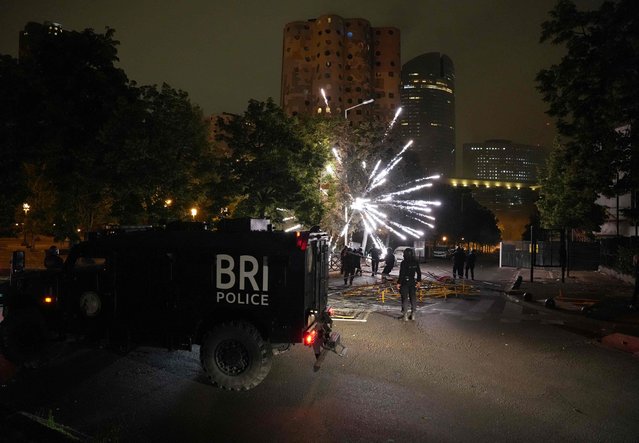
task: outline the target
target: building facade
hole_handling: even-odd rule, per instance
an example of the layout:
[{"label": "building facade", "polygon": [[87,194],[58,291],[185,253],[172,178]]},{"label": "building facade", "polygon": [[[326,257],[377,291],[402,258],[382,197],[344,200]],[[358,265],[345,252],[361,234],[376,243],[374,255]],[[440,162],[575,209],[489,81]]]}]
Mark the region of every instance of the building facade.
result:
[{"label": "building facade", "polygon": [[495,213],[504,240],[520,240],[525,227],[536,212],[535,202],[538,198],[539,185],[538,180],[539,169],[544,165],[548,153],[543,147],[520,144],[507,140],[488,140],[480,143],[464,143],[462,149],[462,177],[453,179],[451,184],[469,189],[475,200]]},{"label": "building facade", "polygon": [[[383,121],[390,120],[400,105],[399,90],[401,66],[400,55],[400,31],[391,27],[372,27],[368,21],[360,18],[347,19],[336,15],[324,15],[314,19],[287,23],[284,29],[281,88],[281,107],[290,115],[335,114],[346,117],[353,122],[359,122],[372,116]],[[375,101],[364,104],[371,99]]]},{"label": "building facade", "polygon": [[400,119],[401,138],[414,140],[412,149],[416,154],[416,166],[419,170],[418,176],[431,175],[437,173],[447,176],[454,175],[455,168],[455,75],[453,62],[447,55],[434,52],[423,54],[414,58],[403,65],[401,83],[401,105],[403,109]]},{"label": "building facade", "polygon": [[50,22],[38,23],[34,22],[30,22],[25,25],[24,30],[19,32],[19,45],[18,58],[21,60],[29,56],[31,49],[31,42],[47,37],[49,38],[58,36],[65,32],[61,24]]},{"label": "building facade", "polygon": [[509,140],[488,140],[481,143],[464,143],[462,151],[463,176],[470,179],[489,180],[498,180],[531,183],[537,183],[539,170],[544,164],[547,154],[544,148],[516,143]]}]

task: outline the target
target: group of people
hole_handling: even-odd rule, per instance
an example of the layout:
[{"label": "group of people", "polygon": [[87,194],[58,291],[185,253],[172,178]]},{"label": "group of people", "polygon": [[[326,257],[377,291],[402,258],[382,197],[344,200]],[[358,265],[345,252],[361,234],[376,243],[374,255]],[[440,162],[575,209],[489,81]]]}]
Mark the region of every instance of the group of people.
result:
[{"label": "group of people", "polygon": [[[356,248],[344,247],[340,252],[341,266],[340,273],[344,276],[344,285],[352,285],[353,280],[356,275],[362,275],[361,260],[365,257],[362,248]],[[387,253],[382,259],[381,255],[382,251],[374,246],[367,252],[371,259],[371,276],[377,276],[380,261],[384,261],[385,265],[382,271],[382,275],[389,275],[395,265],[395,257],[392,248],[387,248]]]},{"label": "group of people", "polygon": [[474,280],[474,272],[476,257],[475,249],[471,249],[467,255],[462,245],[458,245],[452,254],[453,266],[453,278],[464,278],[464,270],[465,272],[465,278],[468,279],[470,274],[471,279]]},{"label": "group of people", "polygon": [[[419,263],[412,248],[406,248],[404,251],[404,258],[400,265],[399,274],[397,284],[401,297],[402,303],[402,317],[404,321],[411,320],[415,320],[416,314],[416,291],[419,286],[421,279],[421,271]],[[341,252],[341,273],[344,277],[344,285],[351,285],[356,274],[362,275],[361,266],[361,261],[364,256],[361,248],[356,249],[344,247]],[[373,247],[368,252],[371,258],[371,264],[372,276],[376,275],[378,271],[380,262],[384,261],[385,265],[382,271],[382,276],[388,276],[395,265],[396,259],[392,248],[387,248],[386,255],[382,258],[380,249]],[[408,307],[410,301],[410,315]]]},{"label": "group of people", "polygon": [[[404,258],[401,262],[397,284],[401,296],[402,308],[402,317],[404,321],[415,320],[416,310],[416,293],[421,281],[421,269],[413,248],[405,248],[404,253]],[[361,248],[352,248],[344,247],[341,252],[341,273],[344,277],[344,285],[352,285],[355,275],[362,275],[361,260],[365,257]],[[474,281],[474,272],[476,257],[475,249],[471,249],[467,254],[463,247],[459,244],[452,254],[453,264],[453,278],[470,278]],[[389,275],[395,264],[396,260],[392,249],[388,247],[385,257],[381,257],[382,251],[374,246],[368,252],[371,258],[372,277],[377,274],[380,262],[384,261],[385,265],[382,271],[382,276]]]},{"label": "group of people", "polygon": [[341,265],[340,273],[344,276],[344,285],[352,285],[355,275],[362,275],[361,264],[361,260],[364,256],[361,247],[356,249],[348,247],[344,247],[341,251],[340,255]]},{"label": "group of people", "polygon": [[387,248],[386,254],[383,259],[381,256],[382,251],[378,247],[374,247],[369,250],[369,254],[371,257],[371,264],[372,276],[376,276],[379,268],[379,263],[384,260],[385,265],[382,271],[381,275],[389,275],[395,265],[396,260],[392,248]]}]

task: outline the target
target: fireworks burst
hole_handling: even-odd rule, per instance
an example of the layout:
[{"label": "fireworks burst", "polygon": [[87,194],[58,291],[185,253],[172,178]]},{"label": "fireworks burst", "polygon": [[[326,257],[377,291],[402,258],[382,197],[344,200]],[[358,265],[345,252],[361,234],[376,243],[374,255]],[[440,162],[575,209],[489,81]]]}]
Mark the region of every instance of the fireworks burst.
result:
[{"label": "fireworks burst", "polygon": [[[402,160],[402,156],[412,144],[412,139],[402,149],[397,155],[390,160],[386,166],[382,167],[382,160],[377,161],[361,194],[353,197],[351,201],[345,203],[345,224],[339,236],[344,236],[346,242],[350,226],[362,222],[366,235],[370,235],[376,247],[382,249],[384,248],[384,243],[377,235],[377,229],[382,227],[405,241],[410,236],[416,239],[423,238],[425,234],[423,230],[414,228],[390,219],[388,212],[392,211],[403,219],[411,219],[413,225],[423,226],[429,228],[434,228],[435,217],[431,215],[433,206],[440,206],[441,202],[417,199],[405,199],[408,195],[422,189],[433,186],[432,180],[438,179],[439,175],[428,176],[411,181],[390,192],[379,192],[382,185],[387,184],[387,180],[392,171]],[[335,158],[341,163],[338,153],[334,151]],[[362,163],[362,167],[366,170],[366,163]],[[351,210],[349,215],[348,208]]]}]

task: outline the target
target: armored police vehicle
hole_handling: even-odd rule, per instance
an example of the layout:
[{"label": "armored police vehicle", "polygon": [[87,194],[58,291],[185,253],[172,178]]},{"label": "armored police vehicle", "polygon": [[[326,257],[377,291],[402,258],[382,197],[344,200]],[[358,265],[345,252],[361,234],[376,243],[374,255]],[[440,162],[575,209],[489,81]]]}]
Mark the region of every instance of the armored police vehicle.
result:
[{"label": "armored police vehicle", "polygon": [[333,331],[327,300],[329,251],[326,234],[318,232],[275,232],[265,220],[227,220],[213,231],[196,224],[130,230],[111,229],[96,234],[71,248],[65,261],[47,270],[21,270],[21,252],[14,253],[10,289],[4,301],[4,321],[0,324],[1,350],[7,358],[19,361],[30,358],[39,351],[46,338],[65,336],[71,333],[128,346],[128,344],[164,345],[173,349],[191,349],[192,344],[199,344],[201,363],[213,384],[225,389],[240,390],[253,388],[263,380],[270,370],[272,356],[288,348],[290,344],[303,343],[315,350],[315,368],[318,369],[326,351],[344,350],[337,333]]}]

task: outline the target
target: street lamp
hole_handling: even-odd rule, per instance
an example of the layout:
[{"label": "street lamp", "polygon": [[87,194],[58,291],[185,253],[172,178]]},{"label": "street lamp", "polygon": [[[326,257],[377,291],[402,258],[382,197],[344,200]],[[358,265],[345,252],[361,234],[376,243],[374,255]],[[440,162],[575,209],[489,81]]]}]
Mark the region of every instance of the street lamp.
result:
[{"label": "street lamp", "polygon": [[196,216],[198,212],[199,211],[195,208],[191,208],[190,212],[192,216],[193,221],[194,221]]},{"label": "street lamp", "polygon": [[344,116],[346,120],[347,118],[347,114],[349,110],[368,104],[372,103],[375,100],[373,99],[368,99],[368,100],[353,106],[345,109],[344,112]]},{"label": "street lamp", "polygon": [[29,204],[25,202],[22,206],[25,216],[23,224],[23,228],[24,234],[23,244],[24,246],[28,246],[27,239],[27,215],[30,209],[30,205]]}]

